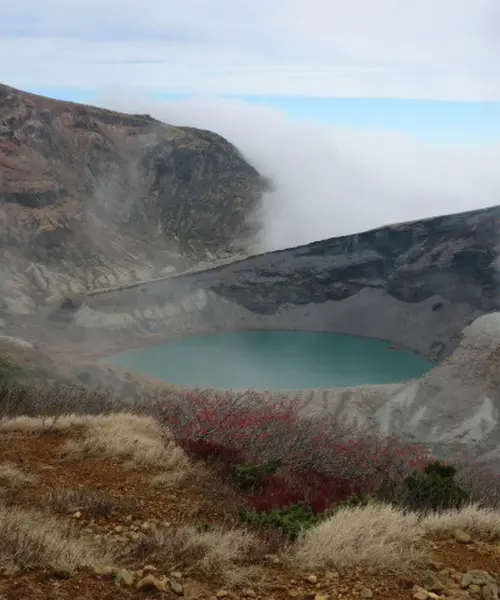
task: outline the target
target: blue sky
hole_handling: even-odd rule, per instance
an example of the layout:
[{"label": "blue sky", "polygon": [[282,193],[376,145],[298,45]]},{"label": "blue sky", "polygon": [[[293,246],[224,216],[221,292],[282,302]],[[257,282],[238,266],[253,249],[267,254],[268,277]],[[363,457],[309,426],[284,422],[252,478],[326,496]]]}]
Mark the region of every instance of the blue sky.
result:
[{"label": "blue sky", "polygon": [[[417,138],[441,144],[480,144],[500,141],[500,102],[492,101],[454,101],[390,98],[347,98],[249,95],[240,95],[220,94],[220,98],[239,98],[250,104],[262,104],[273,107],[292,119],[305,120],[336,126],[346,126],[364,129],[381,129],[397,131],[409,134]],[[30,91],[55,98],[90,103],[98,101],[98,91],[75,90],[60,88],[30,88]],[[161,100],[169,100],[195,96],[195,94],[151,93],[149,97]]]}]

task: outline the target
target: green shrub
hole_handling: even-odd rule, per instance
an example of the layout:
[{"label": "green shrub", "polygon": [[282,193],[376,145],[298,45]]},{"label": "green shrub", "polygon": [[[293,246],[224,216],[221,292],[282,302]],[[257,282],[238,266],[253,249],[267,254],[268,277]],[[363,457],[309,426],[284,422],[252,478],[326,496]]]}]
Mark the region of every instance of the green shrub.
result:
[{"label": "green shrub", "polygon": [[405,478],[405,482],[407,490],[407,504],[414,510],[442,510],[452,508],[458,508],[469,501],[470,496],[468,492],[459,486],[459,485],[454,479],[456,471],[455,467],[436,461],[426,466],[424,471],[415,471],[411,473]]},{"label": "green shrub", "polygon": [[367,505],[375,499],[368,494],[362,493],[354,494],[344,501],[338,504],[334,508],[334,512],[344,509],[349,508],[363,507]]},{"label": "green shrub", "polygon": [[297,503],[285,508],[274,508],[267,512],[258,511],[254,509],[243,508],[240,512],[240,518],[247,524],[256,527],[267,529],[272,529],[293,540],[298,536],[301,531],[319,523],[323,519],[322,515],[314,514],[311,506],[305,503]]},{"label": "green shrub", "polygon": [[266,477],[275,474],[281,465],[281,460],[270,460],[261,464],[255,465],[239,464],[234,466],[231,474],[234,482],[242,489],[251,489],[264,484]]}]

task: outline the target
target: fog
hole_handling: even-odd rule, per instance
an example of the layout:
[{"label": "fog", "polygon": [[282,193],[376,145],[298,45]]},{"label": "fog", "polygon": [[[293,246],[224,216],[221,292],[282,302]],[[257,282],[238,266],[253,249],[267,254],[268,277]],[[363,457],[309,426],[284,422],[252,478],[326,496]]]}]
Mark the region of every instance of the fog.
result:
[{"label": "fog", "polygon": [[176,125],[188,125],[212,130],[225,137],[236,146],[260,173],[271,178],[275,188],[264,197],[260,216],[262,227],[261,244],[265,250],[292,246],[330,237],[358,232],[381,225],[494,205],[500,201],[499,143],[480,146],[448,146],[423,141],[402,133],[386,130],[365,130],[324,125],[312,121],[293,119],[275,108],[238,100],[214,98],[193,98],[162,102],[149,100],[130,89],[102,91],[96,103],[102,106],[128,112],[148,112],[162,121]]}]

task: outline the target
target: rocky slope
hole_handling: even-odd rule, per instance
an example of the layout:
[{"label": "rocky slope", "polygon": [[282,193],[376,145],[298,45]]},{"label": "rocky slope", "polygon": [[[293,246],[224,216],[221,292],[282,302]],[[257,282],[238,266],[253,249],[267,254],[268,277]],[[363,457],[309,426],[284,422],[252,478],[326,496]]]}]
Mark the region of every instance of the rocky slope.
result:
[{"label": "rocky slope", "polygon": [[[471,212],[394,225],[359,234],[326,240],[299,247],[262,254],[202,271],[175,275],[167,279],[152,281],[87,298],[87,319],[80,313],[80,322],[87,327],[109,327],[117,329],[137,326],[162,332],[167,337],[209,329],[256,328],[294,328],[331,331],[384,339],[422,353],[435,360],[450,354],[458,344],[462,330],[476,317],[500,308],[498,289],[498,225],[500,218],[500,206]],[[113,312],[108,321],[104,315]]]},{"label": "rocky slope", "polygon": [[211,132],[165,125],[146,115],[127,115],[87,106],[40,97],[0,85],[0,283],[4,307],[13,313],[28,314],[34,311],[33,295],[45,298],[109,286],[187,267],[221,254],[232,254],[246,244],[254,232],[248,218],[256,207],[265,182],[228,141]]}]

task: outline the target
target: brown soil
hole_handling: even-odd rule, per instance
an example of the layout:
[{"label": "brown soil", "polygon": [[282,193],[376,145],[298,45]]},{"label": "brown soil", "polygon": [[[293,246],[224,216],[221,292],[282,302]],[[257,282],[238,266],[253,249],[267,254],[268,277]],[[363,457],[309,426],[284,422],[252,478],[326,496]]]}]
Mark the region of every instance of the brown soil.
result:
[{"label": "brown soil", "polygon": [[[125,470],[122,465],[89,457],[78,462],[62,459],[61,448],[70,436],[80,435],[76,430],[68,434],[0,434],[0,462],[13,462],[24,471],[37,475],[37,482],[23,487],[19,493],[11,497],[12,505],[28,508],[45,509],[51,490],[62,488],[98,490],[116,501],[113,515],[91,516],[83,511],[78,519],[70,511],[59,510],[58,517],[72,521],[83,530],[99,532],[104,536],[116,536],[115,528],[134,522],[140,524],[168,521],[173,524],[222,524],[229,526],[237,523],[237,510],[245,500],[213,472],[205,468],[173,491],[156,490],[151,484],[152,477],[161,471],[155,470]],[[275,564],[264,554],[255,559],[254,565],[262,570],[261,585],[253,585],[254,597],[278,600],[303,599],[329,600],[365,597],[360,593],[365,587],[372,591],[374,600],[399,600],[412,598],[415,592],[413,586],[420,581],[422,572],[374,574],[365,569],[357,569],[334,576],[319,570],[317,583],[306,582],[307,573],[292,572],[284,563]],[[100,575],[87,568],[68,575],[52,570],[0,574],[0,600],[52,599],[91,600],[112,600],[124,598],[179,598],[172,592],[142,592],[118,582],[109,575]],[[435,543],[429,558],[444,567],[463,572],[472,569],[481,569],[500,575],[500,554],[498,545],[479,542],[467,544],[447,540]],[[174,570],[182,571],[185,598],[211,598],[223,587],[220,582],[212,581],[196,571],[191,572],[188,565],[153,564],[157,574],[167,576]],[[228,599],[244,598],[242,590],[229,593]],[[128,568],[139,569],[150,562],[123,565]],[[272,552],[272,542],[268,541],[268,552]]]}]

